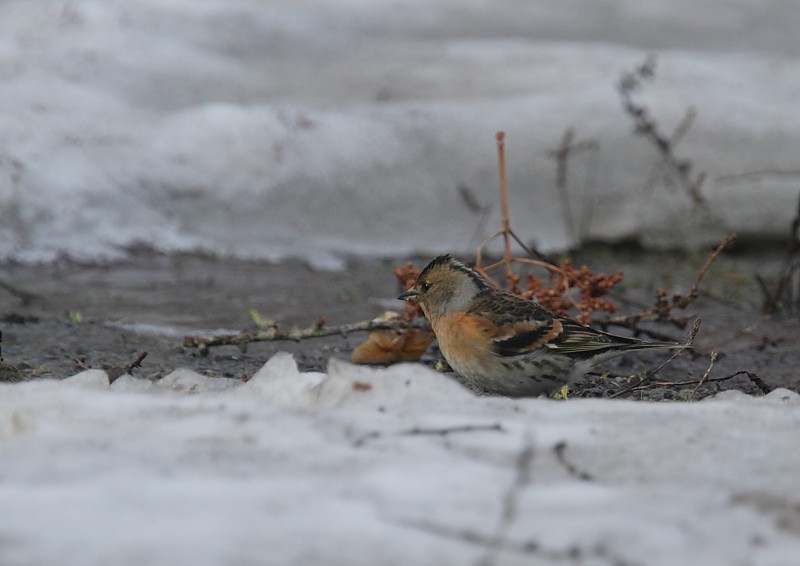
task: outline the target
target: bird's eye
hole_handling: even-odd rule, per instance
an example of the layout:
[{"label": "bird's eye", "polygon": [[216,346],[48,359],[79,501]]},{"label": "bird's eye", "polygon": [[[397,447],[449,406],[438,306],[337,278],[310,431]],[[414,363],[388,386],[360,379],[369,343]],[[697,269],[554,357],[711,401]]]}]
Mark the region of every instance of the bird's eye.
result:
[{"label": "bird's eye", "polygon": [[432,285],[428,282],[424,282],[420,284],[420,290],[423,292],[425,292],[429,291]]}]

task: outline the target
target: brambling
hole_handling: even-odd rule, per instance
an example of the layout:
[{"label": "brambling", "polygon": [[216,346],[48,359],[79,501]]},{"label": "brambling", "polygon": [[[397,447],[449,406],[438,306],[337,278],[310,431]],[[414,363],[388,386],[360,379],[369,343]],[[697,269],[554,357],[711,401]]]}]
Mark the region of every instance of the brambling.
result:
[{"label": "brambling", "polygon": [[442,353],[450,366],[471,384],[486,392],[514,397],[533,396],[553,392],[583,375],[596,365],[627,351],[654,348],[675,348],[681,345],[664,342],[648,342],[606,333],[552,313],[535,302],[496,288],[480,275],[449,255],[442,255],[435,258],[422,270],[413,286],[397,299],[418,301],[436,336]]}]

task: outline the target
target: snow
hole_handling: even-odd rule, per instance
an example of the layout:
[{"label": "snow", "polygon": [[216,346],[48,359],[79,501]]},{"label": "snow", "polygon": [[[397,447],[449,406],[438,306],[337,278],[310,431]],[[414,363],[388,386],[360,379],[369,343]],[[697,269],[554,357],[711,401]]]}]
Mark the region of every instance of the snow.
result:
[{"label": "snow", "polygon": [[[800,11],[787,1],[676,0],[534,1],[504,0],[303,0],[140,0],[5,0],[0,9],[0,260],[48,261],[66,254],[84,260],[116,258],[139,244],[168,252],[195,250],[246,258],[301,257],[319,267],[338,268],[345,256],[470,251],[498,224],[494,133],[505,129],[513,228],[544,251],[562,249],[580,240],[636,237],[649,246],[700,245],[730,232],[783,238],[796,208],[800,130]],[[646,564],[793,565],[800,550],[800,491],[797,485],[800,395],[782,389],[760,399],[733,392],[702,403],[660,404],[582,400],[507,399],[475,396],[448,378],[416,364],[373,370],[332,360],[326,373],[300,373],[289,355],[274,356],[248,383],[178,369],[154,382],[92,370],[65,379],[0,385],[0,564]],[[658,60],[656,80],[635,94],[668,133],[676,129],[690,107],[697,116],[675,153],[708,175],[703,188],[714,217],[696,214],[684,191],[659,179],[660,159],[623,113],[615,83],[650,54]],[[568,187],[575,230],[568,228],[550,154],[569,127],[598,148],[571,156]],[[464,188],[492,212],[486,220],[461,197]]]},{"label": "snow", "polygon": [[800,395],[780,389],[760,399],[743,396],[692,403],[654,404],[596,400],[512,399],[476,396],[448,377],[413,363],[372,370],[332,359],[327,373],[299,373],[290,354],[277,354],[248,382],[204,377],[183,368],[154,383],[123,375],[110,385],[103,371],[90,370],[61,381],[44,380],[0,386],[0,554],[3,564],[290,564],[542,564],[561,563],[604,564],[792,564],[800,547],[797,432],[800,421]]},{"label": "snow", "polygon": [[[545,251],[561,249],[583,239],[636,237],[651,246],[702,245],[730,231],[783,238],[796,203],[800,69],[799,12],[787,2],[611,0],[596,3],[443,0],[433,4],[417,0],[360,2],[249,0],[161,1],[83,0],[9,0],[0,4],[0,258],[43,262],[65,254],[82,259],[114,258],[141,244],[165,251],[196,250],[248,258],[302,257],[319,267],[339,267],[344,256],[471,250],[498,223],[494,132],[506,130],[513,227]],[[658,180],[659,155],[639,136],[622,110],[616,84],[620,76],[650,55],[658,59],[656,80],[636,96],[647,105],[665,133],[674,131],[690,107],[697,117],[675,153],[708,175],[703,189],[715,217],[694,214],[685,191]],[[555,164],[548,152],[557,146],[567,128],[575,128],[577,140],[595,140],[599,149],[573,154],[568,171],[574,229],[570,230],[555,183]],[[464,186],[493,211],[485,224],[460,195]]]}]

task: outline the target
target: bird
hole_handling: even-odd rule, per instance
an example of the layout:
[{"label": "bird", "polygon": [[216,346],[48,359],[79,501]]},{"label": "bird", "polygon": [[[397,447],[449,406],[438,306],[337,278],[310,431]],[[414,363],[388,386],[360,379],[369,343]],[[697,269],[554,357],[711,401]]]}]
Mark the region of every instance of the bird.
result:
[{"label": "bird", "polygon": [[555,392],[584,375],[596,365],[629,351],[659,348],[678,348],[681,344],[665,342],[651,342],[607,333],[582,324],[570,318],[554,314],[537,303],[496,287],[478,273],[450,255],[435,256],[420,273],[411,287],[397,299],[417,302],[430,322],[441,352],[451,368],[475,388],[486,393],[511,397],[532,397]]}]

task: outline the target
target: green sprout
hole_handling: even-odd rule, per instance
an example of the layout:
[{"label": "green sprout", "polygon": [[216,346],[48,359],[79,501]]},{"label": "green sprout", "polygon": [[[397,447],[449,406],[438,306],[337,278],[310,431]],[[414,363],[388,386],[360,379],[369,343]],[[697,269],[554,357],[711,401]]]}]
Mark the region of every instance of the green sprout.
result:
[{"label": "green sprout", "polygon": [[254,309],[249,309],[248,313],[256,327],[260,329],[265,329],[270,328],[275,326],[275,321],[266,317],[262,317],[258,311]]}]

